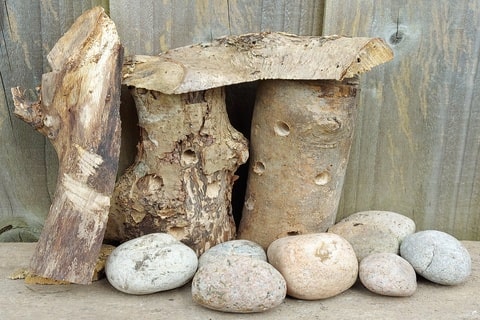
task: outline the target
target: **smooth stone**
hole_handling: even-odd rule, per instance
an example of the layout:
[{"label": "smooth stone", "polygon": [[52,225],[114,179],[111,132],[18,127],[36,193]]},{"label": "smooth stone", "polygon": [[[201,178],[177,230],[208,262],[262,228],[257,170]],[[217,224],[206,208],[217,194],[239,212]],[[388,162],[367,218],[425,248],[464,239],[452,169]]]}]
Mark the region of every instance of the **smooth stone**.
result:
[{"label": "smooth stone", "polygon": [[146,294],[173,289],[182,286],[188,282],[194,275],[198,265],[198,258],[193,250],[170,235],[163,233],[153,233],[136,238],[119,245],[110,255],[107,260],[105,270],[107,278],[111,285],[120,291],[131,294]]},{"label": "smooth stone", "polygon": [[199,268],[192,281],[192,295],[194,302],[211,309],[227,312],[244,313],[262,312],[274,308],[282,303],[286,295],[286,284],[284,278],[275,268],[265,261],[245,256],[231,256],[218,260],[214,263],[208,263]]},{"label": "smooth stone", "polygon": [[403,241],[400,250],[401,256],[408,261],[419,275],[433,282],[444,285],[455,285],[465,282],[471,273],[471,258],[469,253],[465,247],[454,237],[444,232],[433,230],[426,230],[407,236]]},{"label": "smooth stone", "polygon": [[287,283],[287,294],[298,299],[310,300],[325,299],[336,295],[348,289],[355,283],[358,273],[358,262],[352,247],[344,238],[333,233],[317,233],[292,236],[278,239],[271,243],[267,250],[268,261],[282,274]]},{"label": "smooth stone", "polygon": [[208,263],[215,262],[221,259],[231,256],[244,256],[262,260],[267,261],[266,253],[262,247],[258,244],[252,241],[248,240],[232,240],[225,242],[221,243],[209,249],[203,254],[199,257],[199,267],[200,267]]},{"label": "smooth stone", "polygon": [[417,287],[416,275],[415,271],[408,261],[393,253],[376,253],[366,257],[360,262],[359,269],[359,278],[363,285],[369,290],[380,295],[393,296],[400,296],[400,297],[413,295]]},{"label": "smooth stone", "polygon": [[359,262],[367,256],[374,253],[389,252],[398,254],[401,243],[406,236],[415,232],[415,224],[413,220],[407,217],[397,213],[388,211],[364,211],[353,214],[348,217],[341,220],[336,224],[329,228],[328,232],[332,232],[341,236],[351,243],[354,249]]}]

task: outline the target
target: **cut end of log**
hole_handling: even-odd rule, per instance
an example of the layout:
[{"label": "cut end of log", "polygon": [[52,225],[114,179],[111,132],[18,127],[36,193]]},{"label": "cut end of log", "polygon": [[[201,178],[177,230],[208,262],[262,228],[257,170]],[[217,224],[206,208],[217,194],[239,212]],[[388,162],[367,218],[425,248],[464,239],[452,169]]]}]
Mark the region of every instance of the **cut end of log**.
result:
[{"label": "cut end of log", "polygon": [[156,90],[166,94],[177,94],[198,91],[240,83],[268,79],[301,80],[342,80],[367,71],[376,66],[393,59],[393,51],[381,38],[375,38],[330,36],[326,37],[308,37],[282,33],[263,32],[236,36],[222,37],[210,43],[183,47],[168,51],[157,56],[133,56],[126,60],[123,71],[123,84],[149,90]]}]

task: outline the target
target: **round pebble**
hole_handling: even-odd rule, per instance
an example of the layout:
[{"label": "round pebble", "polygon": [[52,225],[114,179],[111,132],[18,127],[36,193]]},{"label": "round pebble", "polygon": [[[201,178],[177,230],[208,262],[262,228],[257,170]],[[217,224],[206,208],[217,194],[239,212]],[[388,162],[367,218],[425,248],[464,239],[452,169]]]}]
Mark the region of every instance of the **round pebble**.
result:
[{"label": "round pebble", "polygon": [[265,261],[244,256],[230,256],[219,260],[214,263],[208,263],[199,268],[192,281],[192,297],[195,302],[205,307],[212,309],[226,312],[245,313],[262,312],[273,308],[282,303],[286,295],[286,284],[284,278],[275,268]]},{"label": "round pebble", "polygon": [[271,243],[267,251],[268,260],[283,276],[287,283],[287,294],[296,298],[307,300],[325,299],[336,295],[348,289],[355,283],[358,273],[358,262],[352,247],[344,238],[332,233],[315,233],[286,237],[278,239]]},{"label": "round pebble", "polygon": [[225,242],[221,243],[207,250],[204,254],[200,256],[199,261],[199,267],[200,267],[207,263],[216,262],[221,259],[231,256],[244,256],[262,260],[265,261],[267,260],[266,254],[263,248],[258,244],[252,241],[248,240],[232,240]]},{"label": "round pebble", "polygon": [[107,278],[111,285],[120,291],[131,294],[146,294],[173,289],[181,286],[185,284],[193,277],[198,265],[198,260],[194,251],[170,235],[163,233],[153,233],[126,242],[115,248],[108,258],[106,263],[105,270]]},{"label": "round pebble", "polygon": [[400,250],[401,256],[408,261],[419,275],[433,282],[444,285],[455,285],[465,282],[471,273],[471,259],[470,255],[464,246],[454,237],[444,232],[433,230],[426,230],[407,236],[402,243]]},{"label": "round pebble", "polygon": [[416,275],[415,271],[411,265],[406,260],[394,253],[376,253],[366,257],[360,262],[359,271],[359,278],[363,285],[372,292],[382,295],[391,296],[409,296],[413,295],[417,288]]},{"label": "round pebble", "polygon": [[389,252],[398,254],[401,243],[406,236],[415,232],[415,224],[413,220],[407,217],[394,212],[386,211],[364,211],[353,214],[348,217],[341,220],[336,224],[329,228],[328,232],[332,232],[341,236],[351,243],[354,249],[359,262],[367,256],[374,253]]}]

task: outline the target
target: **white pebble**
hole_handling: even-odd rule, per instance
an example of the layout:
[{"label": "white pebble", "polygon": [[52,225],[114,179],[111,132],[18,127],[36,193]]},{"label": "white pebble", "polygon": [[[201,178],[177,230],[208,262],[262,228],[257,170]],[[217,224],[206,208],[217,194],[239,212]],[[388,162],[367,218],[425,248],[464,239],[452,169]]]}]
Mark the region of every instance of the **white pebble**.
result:
[{"label": "white pebble", "polygon": [[120,291],[131,294],[146,294],[173,289],[181,286],[185,284],[193,277],[198,265],[198,260],[194,251],[170,235],[163,233],[153,233],[126,242],[115,248],[108,258],[106,263],[105,270],[107,278],[111,285]]}]

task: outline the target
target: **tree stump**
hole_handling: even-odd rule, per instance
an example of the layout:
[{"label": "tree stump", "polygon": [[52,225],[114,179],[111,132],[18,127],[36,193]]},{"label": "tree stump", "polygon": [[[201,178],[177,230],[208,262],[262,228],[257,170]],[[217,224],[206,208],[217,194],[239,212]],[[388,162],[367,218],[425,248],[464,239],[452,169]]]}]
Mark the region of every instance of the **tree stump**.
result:
[{"label": "tree stump", "polygon": [[205,250],[221,242],[233,239],[237,233],[231,210],[231,195],[236,169],[248,159],[248,148],[246,139],[231,126],[226,111],[224,89],[220,88],[181,94],[164,94],[157,91],[132,86],[131,91],[136,104],[141,130],[141,140],[136,161],[119,180],[114,192],[107,231],[105,236],[105,240],[123,241],[154,232],[167,232],[191,247],[200,255]]},{"label": "tree stump", "polygon": [[245,202],[238,237],[252,240],[267,248],[270,243],[279,238],[294,235],[326,231],[334,222],[341,193],[352,140],[355,119],[358,85],[356,79],[351,78],[341,81],[328,80],[308,81],[270,80],[261,82],[258,88],[251,129],[251,156]]},{"label": "tree stump", "polygon": [[113,23],[99,6],[81,15],[65,35],[60,39],[49,54],[48,59],[53,71],[43,75],[39,102],[28,102],[24,96],[24,91],[18,88],[12,88],[15,106],[15,114],[49,138],[56,151],[59,159],[59,168],[57,186],[51,207],[31,262],[31,267],[34,274],[52,279],[84,284],[91,282],[107,223],[110,200],[116,177],[120,147],[120,119],[119,112],[123,50]]}]

